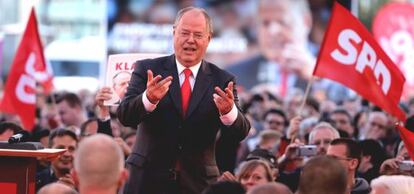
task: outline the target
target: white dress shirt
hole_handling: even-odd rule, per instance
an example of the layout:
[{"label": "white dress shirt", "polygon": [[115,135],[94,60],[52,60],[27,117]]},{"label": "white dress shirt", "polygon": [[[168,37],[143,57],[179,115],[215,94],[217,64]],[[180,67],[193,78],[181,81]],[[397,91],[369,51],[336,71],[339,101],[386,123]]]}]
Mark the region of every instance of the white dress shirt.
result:
[{"label": "white dress shirt", "polygon": [[[237,108],[236,107],[233,102],[233,106],[230,112],[224,115],[220,115],[220,119],[224,125],[229,126],[233,124],[237,118],[238,114]],[[189,68],[192,72],[192,76],[191,74],[190,79],[191,90],[193,91],[193,90],[198,72],[201,66],[201,60],[199,63]],[[149,101],[146,94],[146,90],[145,90],[142,98],[144,106],[146,110],[146,111],[151,112],[156,108],[157,104],[154,104]],[[185,76],[183,72],[186,67],[184,66],[176,59],[177,69],[179,77],[179,81],[181,87],[185,79]]]}]

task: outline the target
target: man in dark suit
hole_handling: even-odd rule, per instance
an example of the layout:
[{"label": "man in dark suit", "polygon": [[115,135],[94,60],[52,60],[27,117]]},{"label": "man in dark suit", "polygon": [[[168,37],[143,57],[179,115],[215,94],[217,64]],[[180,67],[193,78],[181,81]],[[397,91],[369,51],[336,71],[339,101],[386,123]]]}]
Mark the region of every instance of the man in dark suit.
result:
[{"label": "man in dark suit", "polygon": [[246,136],[250,128],[248,121],[237,107],[238,100],[234,84],[235,77],[203,59],[212,34],[212,28],[211,19],[203,9],[189,7],[183,9],[178,13],[173,30],[174,46],[175,54],[169,56],[153,59],[140,61],[132,76],[127,92],[117,111],[118,117],[122,124],[131,127],[138,127],[137,134],[137,140],[132,153],[127,161],[130,172],[130,177],[124,188],[124,193],[145,194],[198,194],[210,184],[215,182],[219,174],[215,158],[215,144],[218,131],[231,137],[235,140],[240,141]]}]

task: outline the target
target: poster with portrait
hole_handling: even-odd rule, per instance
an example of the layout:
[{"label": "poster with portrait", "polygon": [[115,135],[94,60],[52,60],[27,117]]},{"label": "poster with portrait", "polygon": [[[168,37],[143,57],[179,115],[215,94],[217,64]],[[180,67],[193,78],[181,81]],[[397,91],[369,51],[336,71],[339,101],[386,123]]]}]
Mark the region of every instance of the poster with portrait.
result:
[{"label": "poster with portrait", "polygon": [[106,74],[105,79],[105,83],[104,85],[111,88],[113,94],[111,99],[104,102],[104,105],[109,106],[118,106],[125,94],[133,71],[136,66],[136,62],[140,60],[160,57],[164,54],[146,53],[131,53],[127,54],[119,54],[109,55]]}]

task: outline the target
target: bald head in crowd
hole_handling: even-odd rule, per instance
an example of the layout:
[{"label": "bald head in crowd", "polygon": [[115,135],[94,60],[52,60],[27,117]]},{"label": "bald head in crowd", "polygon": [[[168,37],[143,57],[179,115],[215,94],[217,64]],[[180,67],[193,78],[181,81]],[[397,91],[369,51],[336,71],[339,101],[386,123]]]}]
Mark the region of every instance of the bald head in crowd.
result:
[{"label": "bald head in crowd", "polygon": [[118,188],[120,188],[129,175],[124,167],[124,155],[119,146],[109,135],[97,134],[86,138],[80,143],[78,149],[75,154],[74,168],[74,172],[73,172],[75,180],[79,185],[80,194],[93,192],[106,193],[116,193]]},{"label": "bald head in crowd", "polygon": [[78,192],[72,188],[64,184],[60,183],[52,183],[47,185],[46,185],[39,190],[37,194],[78,194]]},{"label": "bald head in crowd", "polygon": [[292,193],[288,187],[282,184],[274,182],[270,183],[259,185],[251,189],[247,194],[271,194],[275,193],[280,194],[292,194]]}]

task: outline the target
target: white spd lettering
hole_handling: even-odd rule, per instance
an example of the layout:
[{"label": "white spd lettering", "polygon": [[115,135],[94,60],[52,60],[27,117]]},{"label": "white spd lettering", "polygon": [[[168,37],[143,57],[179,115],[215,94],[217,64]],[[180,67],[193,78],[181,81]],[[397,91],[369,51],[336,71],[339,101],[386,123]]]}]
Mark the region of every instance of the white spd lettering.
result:
[{"label": "white spd lettering", "polygon": [[[362,40],[360,36],[354,31],[351,29],[345,29],[340,32],[338,39],[338,44],[342,50],[336,49],[331,53],[331,57],[338,62],[344,65],[355,65],[355,69],[362,74],[365,69],[368,68],[373,71],[375,77],[378,85],[380,85],[383,92],[386,96],[388,94],[391,84],[391,75],[389,71],[382,61],[383,60],[377,59],[377,55],[374,49],[367,42]],[[359,51],[353,44],[360,44],[362,41],[362,49]],[[382,83],[379,82],[380,78],[382,79]]]},{"label": "white spd lettering", "polygon": [[[30,53],[30,54],[26,61],[25,65],[25,69],[26,73],[21,75],[17,83],[15,93],[16,91],[16,97],[22,102],[28,104],[35,104],[36,98],[36,94],[32,92],[28,92],[27,88],[30,88],[30,90],[35,90],[36,84],[35,77],[40,75],[36,75],[36,70],[35,72],[34,66],[36,61],[36,57],[34,53]],[[40,77],[42,76],[41,74]]]}]

